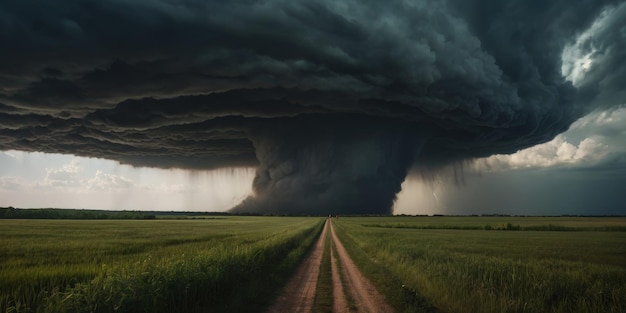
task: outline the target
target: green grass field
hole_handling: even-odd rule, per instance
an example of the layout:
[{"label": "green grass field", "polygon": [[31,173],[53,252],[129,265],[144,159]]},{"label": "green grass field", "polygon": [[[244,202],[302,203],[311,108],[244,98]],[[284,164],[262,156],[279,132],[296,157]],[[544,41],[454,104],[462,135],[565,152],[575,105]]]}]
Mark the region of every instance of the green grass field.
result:
[{"label": "green grass field", "polygon": [[323,218],[257,217],[222,217],[206,220],[97,221],[89,220],[0,220],[0,312],[202,312],[207,310],[253,312],[266,305],[275,289],[279,288],[321,229]]},{"label": "green grass field", "polygon": [[[208,311],[255,312],[271,303],[273,297],[321,230],[324,218],[218,216],[209,219],[141,220],[0,220],[0,312],[201,312]],[[334,220],[336,230],[355,261],[400,312],[626,312],[626,218],[532,217],[342,217]],[[328,309],[331,302],[328,286],[318,286],[318,290],[328,301],[319,308]],[[320,277],[321,283],[328,282],[329,277]]]},{"label": "green grass field", "polygon": [[626,218],[529,217],[347,217],[335,220],[336,229],[357,263],[377,284],[400,311],[412,312],[429,311],[460,312],[626,312]]}]

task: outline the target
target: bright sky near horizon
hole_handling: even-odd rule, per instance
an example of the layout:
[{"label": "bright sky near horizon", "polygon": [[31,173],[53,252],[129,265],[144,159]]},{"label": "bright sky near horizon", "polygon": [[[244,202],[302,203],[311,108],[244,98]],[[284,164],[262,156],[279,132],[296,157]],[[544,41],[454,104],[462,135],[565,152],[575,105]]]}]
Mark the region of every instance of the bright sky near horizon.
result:
[{"label": "bright sky near horizon", "polygon": [[34,208],[47,207],[119,210],[200,211],[225,211],[243,200],[251,191],[251,181],[254,175],[254,169],[246,168],[228,168],[209,171],[171,170],[148,168],[138,168],[103,159],[87,158],[68,155],[6,151],[0,154],[0,206],[11,206],[25,208]]}]

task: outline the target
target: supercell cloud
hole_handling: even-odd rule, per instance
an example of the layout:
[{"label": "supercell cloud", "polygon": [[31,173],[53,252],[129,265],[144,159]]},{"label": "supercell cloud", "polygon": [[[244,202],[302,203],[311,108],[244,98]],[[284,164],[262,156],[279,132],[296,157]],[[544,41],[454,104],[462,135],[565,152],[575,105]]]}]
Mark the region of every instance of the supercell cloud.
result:
[{"label": "supercell cloud", "polygon": [[242,212],[285,213],[389,213],[408,169],[414,166],[428,169],[477,157],[513,152],[551,139],[588,111],[624,102],[626,6],[616,1],[256,1],[164,1],[3,1],[0,7],[0,148],[105,158],[137,166],[198,169],[240,166],[257,166],[253,195],[233,210]]}]

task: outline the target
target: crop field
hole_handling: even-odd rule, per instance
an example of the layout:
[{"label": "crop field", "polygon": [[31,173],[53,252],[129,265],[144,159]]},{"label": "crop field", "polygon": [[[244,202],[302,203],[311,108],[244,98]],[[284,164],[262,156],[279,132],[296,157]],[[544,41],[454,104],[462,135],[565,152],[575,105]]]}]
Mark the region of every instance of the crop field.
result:
[{"label": "crop field", "polygon": [[142,221],[120,220],[113,221],[79,220],[0,220],[0,312],[158,312],[253,311],[267,305],[273,291],[279,288],[319,233],[323,224],[323,218],[269,217],[218,217],[204,220],[150,220]]},{"label": "crop field", "polygon": [[[247,217],[220,216],[201,219],[111,220],[0,220],[0,312],[258,312],[260,308],[269,307],[274,297],[322,229],[324,219],[307,217]],[[358,266],[372,280],[398,312],[626,312],[626,218],[538,217],[343,217],[332,220],[337,234]],[[316,298],[317,308],[329,308],[333,301],[329,264],[327,260],[321,269]],[[331,250],[337,251],[328,244],[323,255],[327,259]]]},{"label": "crop field", "polygon": [[626,312],[626,218],[533,217],[343,217],[334,221],[336,231],[359,267],[377,284],[399,311],[409,312],[432,311],[455,312]]}]

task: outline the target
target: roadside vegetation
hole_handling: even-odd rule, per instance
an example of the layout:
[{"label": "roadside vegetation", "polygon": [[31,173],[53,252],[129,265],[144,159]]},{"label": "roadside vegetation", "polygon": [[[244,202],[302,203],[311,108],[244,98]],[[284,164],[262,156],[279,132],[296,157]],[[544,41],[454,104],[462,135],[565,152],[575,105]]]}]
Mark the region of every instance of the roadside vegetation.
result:
[{"label": "roadside vegetation", "polygon": [[322,228],[324,218],[271,217],[224,217],[208,220],[94,221],[50,220],[0,220],[0,312],[190,312],[221,311],[254,312],[268,305],[275,290],[279,288],[307,250]]},{"label": "roadside vegetation", "polygon": [[[0,312],[203,312],[208,311],[257,312],[270,305],[276,294],[321,231],[324,219],[305,217],[214,216],[209,219],[103,220],[38,220],[0,219]],[[337,233],[355,262],[399,312],[626,312],[626,218],[593,217],[342,217],[333,220]],[[333,242],[327,239],[315,306],[320,311],[329,311],[332,304],[332,291],[329,265]]]},{"label": "roadside vegetation", "polygon": [[551,218],[515,217],[343,217],[334,221],[335,229],[354,260],[387,297],[389,302],[403,312],[626,312],[626,231],[626,218],[609,218],[556,217]]}]

